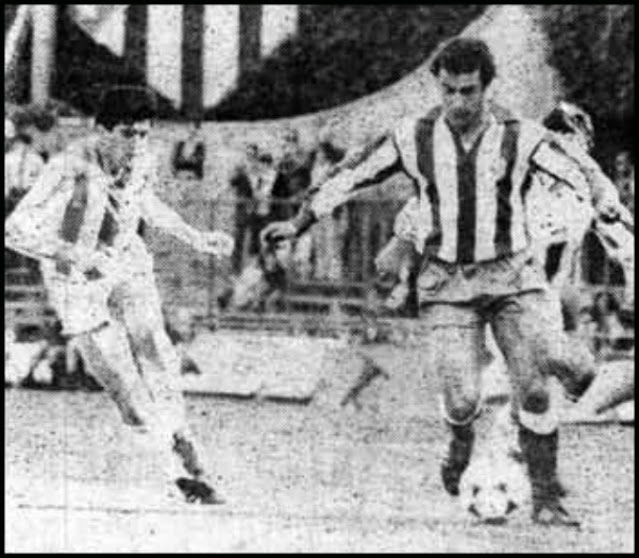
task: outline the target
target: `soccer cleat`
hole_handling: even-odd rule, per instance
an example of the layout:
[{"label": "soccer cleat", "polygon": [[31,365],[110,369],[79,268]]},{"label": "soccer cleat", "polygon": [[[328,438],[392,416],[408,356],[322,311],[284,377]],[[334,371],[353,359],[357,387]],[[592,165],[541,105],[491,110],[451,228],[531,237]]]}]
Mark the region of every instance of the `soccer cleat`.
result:
[{"label": "soccer cleat", "polygon": [[182,493],[188,503],[199,503],[205,505],[215,505],[225,503],[225,501],[216,493],[214,489],[205,482],[200,480],[182,477],[176,480],[175,483]]},{"label": "soccer cleat", "polygon": [[557,497],[549,500],[533,502],[533,508],[532,519],[534,523],[544,526],[559,526],[575,528],[580,528],[580,521],[573,517],[563,506]]},{"label": "soccer cleat", "polygon": [[449,446],[449,452],[441,467],[441,472],[442,480],[445,490],[452,496],[459,496],[460,490],[460,481],[470,461],[474,440],[474,432],[471,426],[452,426],[453,436]]}]

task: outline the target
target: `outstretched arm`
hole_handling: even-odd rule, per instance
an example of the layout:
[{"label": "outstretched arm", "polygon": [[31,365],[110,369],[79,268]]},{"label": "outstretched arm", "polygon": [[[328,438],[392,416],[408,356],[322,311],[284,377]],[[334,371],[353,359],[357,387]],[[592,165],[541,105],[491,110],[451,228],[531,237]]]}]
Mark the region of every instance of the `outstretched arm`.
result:
[{"label": "outstretched arm", "polygon": [[401,158],[392,135],[388,134],[346,157],[334,170],[324,182],[310,190],[297,216],[289,222],[272,224],[264,230],[263,237],[268,240],[275,240],[301,235],[321,217],[330,214],[338,207],[346,202],[363,189],[377,185],[396,173],[404,171]]},{"label": "outstretched arm", "polygon": [[143,198],[142,207],[143,218],[153,227],[159,228],[198,251],[219,256],[228,256],[233,251],[234,243],[231,237],[221,232],[203,232],[191,226],[176,212],[159,198],[150,188]]},{"label": "outstretched arm", "polygon": [[612,221],[620,219],[624,221],[631,220],[621,202],[617,189],[610,179],[604,173],[597,162],[588,154],[584,150],[559,136],[553,136],[540,145],[533,157],[534,161],[542,168],[557,178],[569,184],[579,192],[583,191],[590,199],[599,216]]}]

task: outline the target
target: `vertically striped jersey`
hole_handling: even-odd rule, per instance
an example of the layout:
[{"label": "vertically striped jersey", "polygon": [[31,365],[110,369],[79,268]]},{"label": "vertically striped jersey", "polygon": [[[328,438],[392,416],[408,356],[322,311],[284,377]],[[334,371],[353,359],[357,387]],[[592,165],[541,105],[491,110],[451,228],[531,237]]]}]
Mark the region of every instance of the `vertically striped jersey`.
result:
[{"label": "vertically striped jersey", "polygon": [[96,144],[95,138],[88,138],[71,146],[51,159],[30,191],[20,203],[5,226],[5,242],[14,249],[37,259],[51,258],[64,247],[73,246],[82,253],[91,253],[101,245],[119,248],[132,241],[137,242],[136,236],[142,215],[142,202],[145,196],[151,192],[156,179],[154,173],[156,164],[155,157],[142,155],[133,159],[131,171],[124,176],[125,185],[118,187],[113,185],[117,180],[105,172],[106,165]]},{"label": "vertically striped jersey", "polygon": [[[440,108],[421,118],[405,120],[393,134],[382,139],[369,149],[348,160],[342,167],[340,172],[314,195],[310,208],[318,216],[329,212],[359,189],[374,184],[401,170],[412,178],[421,206],[420,213],[428,217],[423,254],[451,263],[469,263],[493,260],[520,252],[529,246],[525,206],[525,198],[536,154],[549,136],[544,128],[533,122],[514,117],[506,111],[495,106],[489,113],[487,125],[473,146],[466,150],[458,136],[448,125]],[[586,178],[573,163],[560,172],[577,174],[567,181],[585,182]]]}]

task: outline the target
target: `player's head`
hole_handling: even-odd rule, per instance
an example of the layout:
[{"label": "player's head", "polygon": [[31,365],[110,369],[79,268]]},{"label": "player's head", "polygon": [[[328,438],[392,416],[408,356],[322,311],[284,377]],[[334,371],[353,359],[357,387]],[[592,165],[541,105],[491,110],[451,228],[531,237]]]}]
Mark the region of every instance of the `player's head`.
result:
[{"label": "player's head", "polygon": [[438,79],[441,90],[444,112],[449,123],[462,130],[471,126],[478,121],[483,111],[486,90],[493,80],[496,74],[496,68],[493,56],[487,44],[478,39],[458,38],[448,43],[437,55],[431,67],[432,74]]},{"label": "player's head", "polygon": [[591,117],[582,109],[576,105],[562,100],[545,118],[543,121],[544,126],[550,130],[561,134],[573,140],[588,152],[594,147],[594,128]]},{"label": "player's head", "polygon": [[117,172],[118,168],[129,163],[137,149],[145,145],[152,122],[157,112],[154,98],[151,92],[144,87],[128,86],[121,86],[107,91],[100,101],[95,120],[95,124],[101,136],[101,152],[106,158],[112,172]]}]

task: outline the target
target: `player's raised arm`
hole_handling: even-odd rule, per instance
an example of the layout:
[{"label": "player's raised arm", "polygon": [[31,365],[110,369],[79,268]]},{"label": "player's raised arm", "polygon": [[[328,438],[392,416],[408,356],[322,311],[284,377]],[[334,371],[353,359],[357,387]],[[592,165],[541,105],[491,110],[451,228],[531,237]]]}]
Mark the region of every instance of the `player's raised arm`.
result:
[{"label": "player's raised arm", "polygon": [[262,233],[262,239],[267,242],[274,242],[301,235],[321,217],[327,215],[353,197],[360,190],[377,185],[396,173],[404,171],[401,158],[392,135],[387,134],[348,156],[337,166],[326,181],[310,190],[305,201],[297,215],[289,221],[274,223],[266,227]]}]

